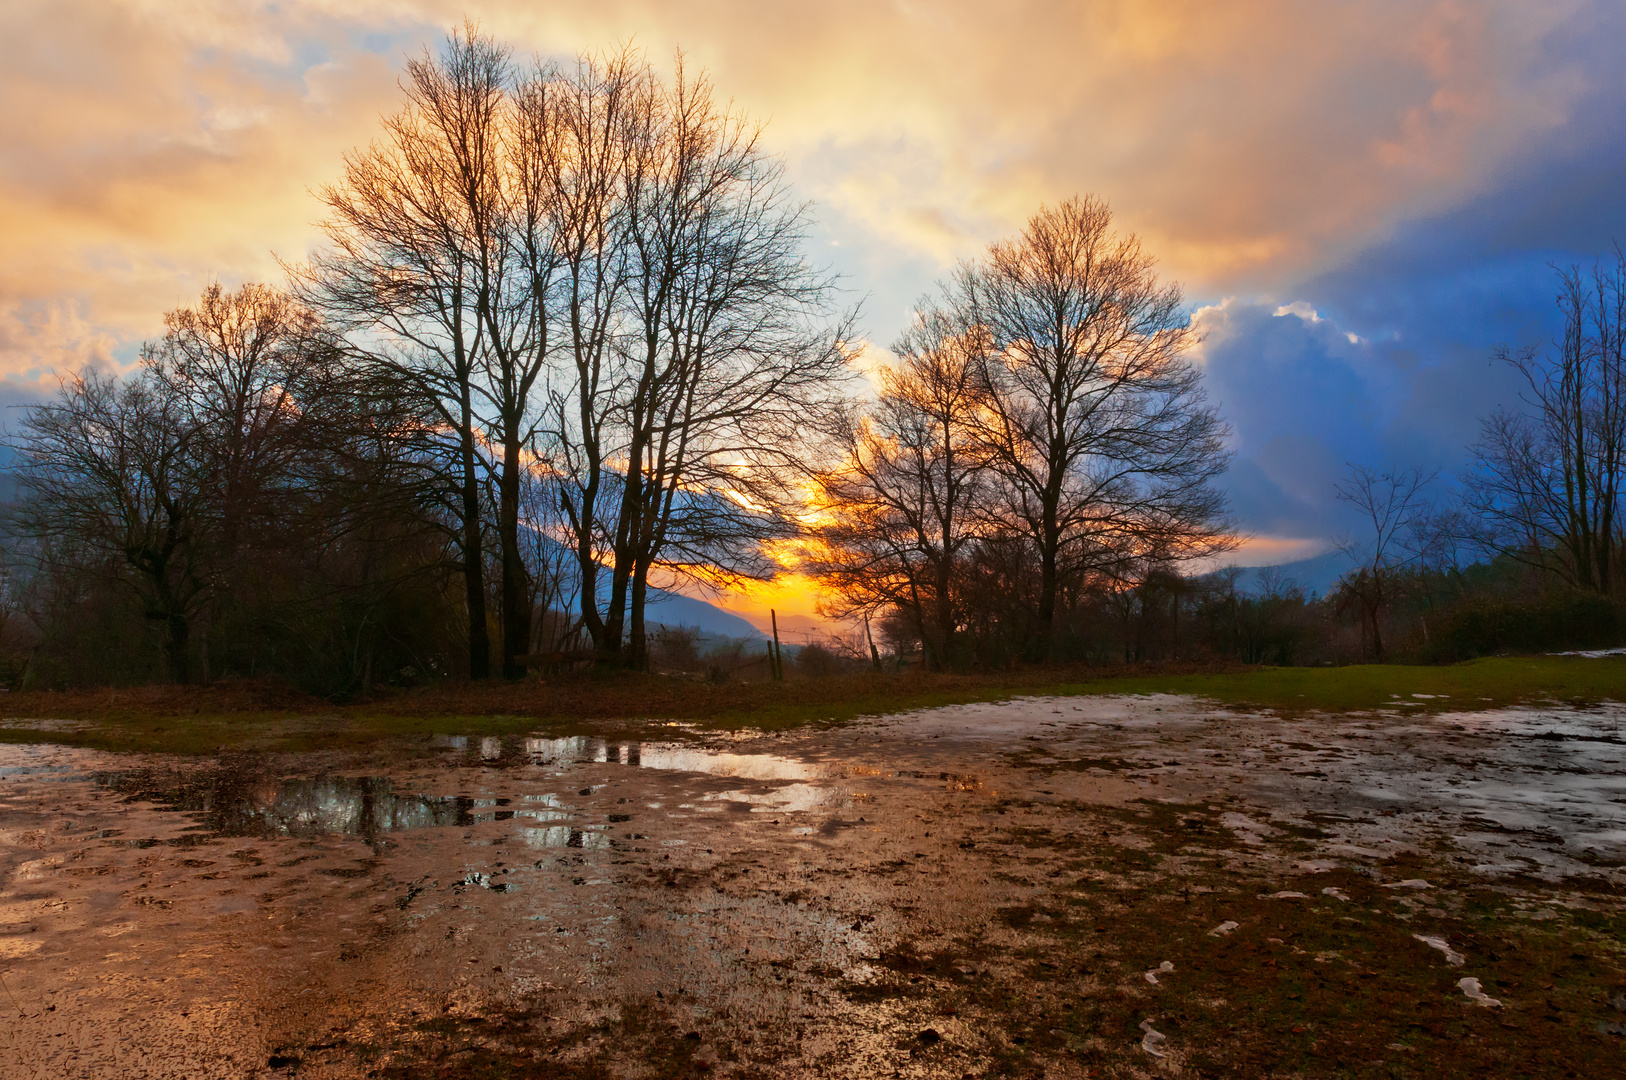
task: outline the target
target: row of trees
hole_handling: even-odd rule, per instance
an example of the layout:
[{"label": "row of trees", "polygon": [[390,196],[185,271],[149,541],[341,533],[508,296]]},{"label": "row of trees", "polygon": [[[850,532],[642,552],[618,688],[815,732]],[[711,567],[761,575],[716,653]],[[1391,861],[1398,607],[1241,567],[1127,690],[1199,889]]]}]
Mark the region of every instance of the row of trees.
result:
[{"label": "row of trees", "polygon": [[1041,213],[1022,236],[963,269],[897,344],[875,404],[850,416],[840,431],[841,463],[821,475],[813,565],[829,589],[828,614],[879,616],[892,649],[917,649],[928,666],[999,662],[1012,656],[1108,660],[1230,657],[1250,662],[1338,662],[1361,658],[1451,659],[1498,649],[1614,644],[1626,623],[1618,614],[1626,556],[1626,261],[1557,269],[1561,332],[1551,348],[1498,351],[1524,380],[1523,402],[1485,418],[1470,468],[1453,485],[1419,469],[1351,466],[1334,492],[1360,524],[1341,546],[1351,569],[1322,597],[1271,571],[1240,589],[1238,571],[1182,573],[1181,562],[1214,556],[1232,544],[1210,481],[1225,465],[1223,424],[1204,404],[1195,371],[1181,358],[1192,331],[1179,315],[1177,293],[1156,283],[1133,238],[1112,236],[1105,206],[1082,199]]},{"label": "row of trees", "polygon": [[[404,107],[323,192],[325,242],[307,261],[288,265],[289,287],[209,288],[197,306],[174,312],[129,377],[71,376],[56,399],[29,412],[14,440],[24,498],[11,520],[36,573],[19,595],[70,679],[118,678],[105,659],[132,655],[135,638],[156,637],[169,679],[320,668],[323,688],[366,688],[378,673],[447,672],[517,676],[532,655],[584,644],[595,658],[644,667],[651,579],[719,583],[775,573],[774,544],[800,538],[839,615],[912,613],[934,664],[1061,656],[1063,616],[1089,589],[1220,550],[1230,542],[1213,478],[1224,468],[1223,429],[1184,354],[1194,340],[1177,288],[1160,283],[1134,237],[1114,233],[1106,205],[1088,198],[1041,211],[1018,239],[995,245],[920,309],[873,401],[854,397],[852,312],[804,252],[809,219],[753,127],[680,63],[669,81],[633,52],[525,65],[470,28],[406,66]],[[961,648],[973,622],[982,647]]]},{"label": "row of trees", "polygon": [[[370,658],[381,636],[402,641],[387,666],[486,674],[519,675],[541,632],[543,652],[582,641],[597,655],[642,666],[651,575],[715,582],[774,571],[762,545],[795,530],[786,514],[809,417],[828,415],[847,395],[850,322],[832,281],[803,254],[808,217],[753,128],[680,64],[669,82],[630,50],[559,65],[518,65],[499,44],[469,29],[451,36],[443,53],[407,64],[404,109],[385,120],[379,140],[347,156],[342,180],[323,191],[326,243],[306,262],[289,266],[289,288],[208,289],[198,306],[170,314],[165,339],[144,349],[139,370],[121,381],[92,373],[67,379],[59,398],[28,413],[15,440],[25,498],[13,522],[47,572],[32,603],[39,612],[95,584],[129,587],[143,620],[159,630],[170,679],[255,668],[276,624],[344,624],[345,654]],[[383,605],[406,596],[425,616],[384,626]],[[462,659],[446,656],[448,619],[461,623]],[[339,681],[370,682],[372,662],[359,659]]]}]

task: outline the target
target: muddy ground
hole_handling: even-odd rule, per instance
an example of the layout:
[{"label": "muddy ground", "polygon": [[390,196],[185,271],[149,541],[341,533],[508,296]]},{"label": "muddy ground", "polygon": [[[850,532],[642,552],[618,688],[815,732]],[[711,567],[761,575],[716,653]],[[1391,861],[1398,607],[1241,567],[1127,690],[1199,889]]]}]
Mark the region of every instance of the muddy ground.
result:
[{"label": "muddy ground", "polygon": [[673,726],[637,743],[578,738],[424,739],[365,754],[143,759],[47,745],[0,748],[0,1077],[393,1077],[1600,1076],[1626,1073],[1626,708],[1414,714],[1407,704],[1369,715],[1280,717],[1231,713],[1186,698],[1042,698],[946,708],[790,734],[720,737]]}]

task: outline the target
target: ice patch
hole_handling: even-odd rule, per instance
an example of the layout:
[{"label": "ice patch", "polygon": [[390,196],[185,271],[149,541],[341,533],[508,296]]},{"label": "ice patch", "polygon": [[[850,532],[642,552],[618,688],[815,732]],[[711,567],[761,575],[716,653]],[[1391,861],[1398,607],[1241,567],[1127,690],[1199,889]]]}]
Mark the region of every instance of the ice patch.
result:
[{"label": "ice patch", "polygon": [[1489,1007],[1501,1007],[1501,1002],[1497,999],[1490,997],[1483,993],[1479,979],[1471,977],[1466,977],[1459,980],[1457,985],[1467,997],[1479,1005]]},{"label": "ice patch", "polygon": [[1443,953],[1449,966],[1464,966],[1466,960],[1465,956],[1452,949],[1444,938],[1434,936],[1414,935],[1413,938]]},{"label": "ice patch", "polygon": [[1321,890],[1322,894],[1346,902],[1350,901],[1350,897],[1345,894],[1338,887],[1326,887]]},{"label": "ice patch", "polygon": [[1386,888],[1393,889],[1407,888],[1410,889],[1429,889],[1434,887],[1424,879],[1406,879],[1398,882],[1387,883],[1382,886]]}]

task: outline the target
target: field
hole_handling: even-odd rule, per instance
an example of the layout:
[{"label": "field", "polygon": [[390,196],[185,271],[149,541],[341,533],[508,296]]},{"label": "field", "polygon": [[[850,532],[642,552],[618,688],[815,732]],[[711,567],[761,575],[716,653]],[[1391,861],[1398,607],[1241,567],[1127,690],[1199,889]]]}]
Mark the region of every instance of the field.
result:
[{"label": "field", "polygon": [[614,672],[590,673],[512,683],[445,684],[339,705],[270,683],[228,683],[207,687],[150,687],[16,694],[4,698],[0,742],[49,742],[111,750],[199,754],[234,749],[290,751],[366,747],[399,737],[439,734],[497,735],[544,730],[558,734],[635,734],[655,723],[681,721],[704,730],[783,730],[945,705],[1007,700],[1030,695],[1065,696],[1172,693],[1285,716],[1401,707],[1422,712],[1479,710],[1548,702],[1581,705],[1607,700],[1626,701],[1626,657],[1537,656],[1488,658],[1446,666],[1358,665],[1332,668],[1214,667],[1034,668],[980,675],[866,674],[770,683],[710,683],[693,679]]},{"label": "field", "polygon": [[1452,667],[855,677],[742,687],[623,676],[429,690],[338,706],[261,685],[10,697],[0,756],[0,973],[15,1016],[0,1032],[0,1078],[182,1076],[491,1080],[704,1077],[976,1078],[1602,1076],[1626,1056],[1626,762],[1621,658],[1497,659]]}]

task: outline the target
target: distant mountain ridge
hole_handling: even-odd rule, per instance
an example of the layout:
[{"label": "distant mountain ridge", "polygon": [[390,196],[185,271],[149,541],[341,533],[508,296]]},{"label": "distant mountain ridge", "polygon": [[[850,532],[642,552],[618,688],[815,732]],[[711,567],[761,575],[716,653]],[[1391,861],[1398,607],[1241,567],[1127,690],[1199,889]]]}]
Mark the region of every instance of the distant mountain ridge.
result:
[{"label": "distant mountain ridge", "polygon": [[1237,580],[1238,591],[1246,593],[1258,593],[1261,588],[1261,577],[1265,571],[1273,568],[1279,571],[1283,579],[1294,582],[1307,594],[1314,593],[1324,596],[1335,587],[1339,579],[1353,567],[1354,563],[1351,557],[1341,550],[1335,549],[1315,557],[1271,566],[1242,567]]},{"label": "distant mountain ridge", "polygon": [[694,627],[704,635],[731,639],[766,640],[768,636],[745,619],[706,601],[681,594],[651,587],[648,592],[645,622],[668,627]]}]

